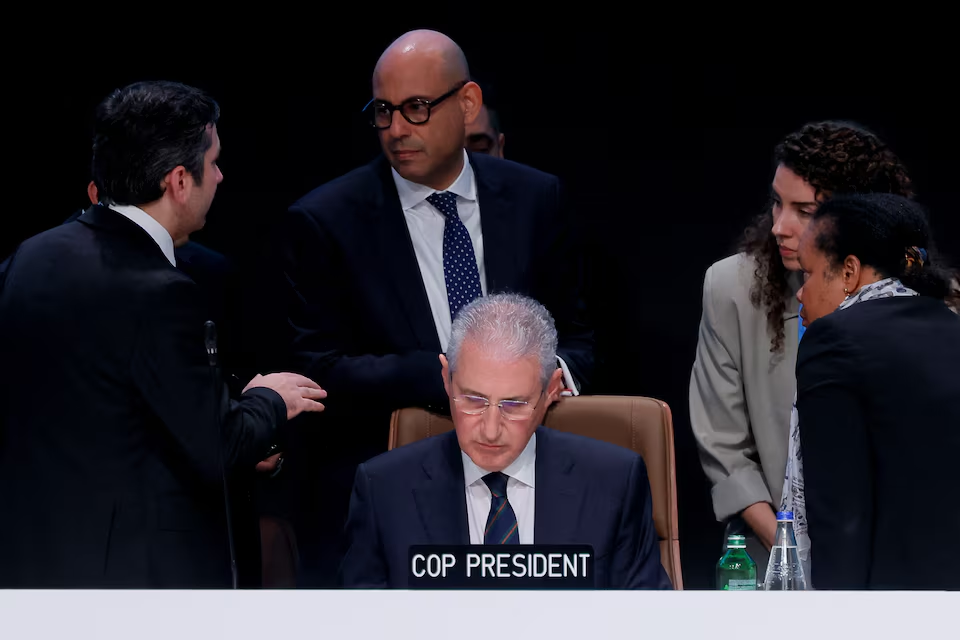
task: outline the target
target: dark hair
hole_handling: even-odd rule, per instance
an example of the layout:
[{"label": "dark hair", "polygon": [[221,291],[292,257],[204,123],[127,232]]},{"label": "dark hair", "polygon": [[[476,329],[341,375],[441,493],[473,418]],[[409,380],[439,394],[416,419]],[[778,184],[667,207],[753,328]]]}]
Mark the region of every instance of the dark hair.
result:
[{"label": "dark hair", "polygon": [[951,295],[953,272],[940,263],[933,240],[926,213],[918,203],[897,195],[880,193],[837,196],[823,203],[814,214],[811,223],[816,234],[815,245],[826,257],[832,270],[838,270],[848,256],[856,256],[863,265],[872,268],[885,278],[894,277],[922,295],[944,300]]},{"label": "dark hair", "polygon": [[126,205],[140,205],[158,200],[164,191],[160,186],[165,175],[178,166],[183,166],[198,183],[202,182],[204,170],[204,155],[213,143],[207,127],[216,123],[219,117],[219,104],[198,89],[177,83],[157,81],[136,83],[114,91],[97,108],[94,126],[92,177],[102,201]]},{"label": "dark hair", "polygon": [[501,133],[501,123],[499,114],[496,108],[498,101],[496,90],[493,84],[480,79],[474,76],[472,80],[480,86],[483,99],[483,105],[487,110],[491,127],[497,134]]},{"label": "dark hair", "polygon": [[[875,134],[856,123],[829,121],[808,124],[783,139],[774,151],[774,169],[782,164],[811,185],[818,196],[842,193],[871,192],[887,192],[909,197],[913,195],[912,184],[901,161]],[[781,351],[784,340],[783,315],[790,292],[788,282],[789,272],[783,264],[772,228],[771,202],[746,230],[740,249],[756,261],[751,300],[755,306],[765,308],[769,328],[772,333],[771,351]]]},{"label": "dark hair", "polygon": [[487,110],[491,127],[497,134],[501,133],[501,128],[499,115],[497,111],[488,105],[486,105]]}]

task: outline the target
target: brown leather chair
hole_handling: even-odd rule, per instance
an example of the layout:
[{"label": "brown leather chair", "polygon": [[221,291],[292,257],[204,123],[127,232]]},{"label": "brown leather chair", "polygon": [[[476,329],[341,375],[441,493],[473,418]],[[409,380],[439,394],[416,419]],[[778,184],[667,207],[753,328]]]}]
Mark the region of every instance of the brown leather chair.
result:
[{"label": "brown leather chair", "polygon": [[[682,579],[679,548],[674,442],[671,410],[666,403],[652,398],[624,396],[577,396],[563,398],[550,408],[544,422],[546,427],[599,439],[633,450],[642,456],[647,469],[652,496],[653,517],[660,543],[661,561],[676,590],[682,589]],[[393,412],[388,445],[391,449],[452,430],[454,425],[449,418],[415,408],[408,408]]]}]

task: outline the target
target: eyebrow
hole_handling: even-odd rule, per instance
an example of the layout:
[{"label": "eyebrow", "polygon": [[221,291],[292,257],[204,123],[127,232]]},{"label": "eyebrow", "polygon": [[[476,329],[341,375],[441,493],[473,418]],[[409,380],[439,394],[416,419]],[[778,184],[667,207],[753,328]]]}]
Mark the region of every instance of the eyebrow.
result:
[{"label": "eyebrow", "polygon": [[424,96],[418,95],[414,95],[406,98],[396,103],[394,103],[384,99],[375,97],[372,101],[375,105],[383,105],[398,106],[407,102],[415,100],[430,102],[432,100]]},{"label": "eyebrow", "polygon": [[[819,206],[819,203],[815,201],[811,201],[807,202],[792,202],[794,205],[802,207],[807,206]],[[782,197],[771,184],[770,189],[770,196],[782,202],[783,201]]]},{"label": "eyebrow", "polygon": [[[479,397],[483,397],[489,401],[490,399],[487,394],[464,387],[461,387],[461,394]],[[513,401],[524,401],[528,402],[530,401],[520,396],[515,396],[507,398],[503,398],[500,400]]]}]

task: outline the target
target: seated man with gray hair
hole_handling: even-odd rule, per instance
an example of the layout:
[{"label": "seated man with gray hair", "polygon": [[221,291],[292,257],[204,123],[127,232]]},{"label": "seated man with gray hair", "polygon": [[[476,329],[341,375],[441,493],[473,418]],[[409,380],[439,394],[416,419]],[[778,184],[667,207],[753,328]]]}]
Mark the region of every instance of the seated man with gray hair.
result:
[{"label": "seated man with gray hair", "polygon": [[609,589],[672,589],[663,569],[652,515],[650,490],[644,461],[634,452],[608,443],[541,427],[548,405],[558,400],[562,387],[562,371],[556,368],[557,333],[550,313],[535,300],[514,294],[498,294],[475,299],[455,316],[447,355],[439,355],[444,385],[450,400],[455,431],[421,440],[378,456],[357,467],[347,526],[349,546],[341,567],[342,586],[354,588],[408,588],[410,546],[419,545],[515,544],[592,545],[594,552],[594,587]]}]

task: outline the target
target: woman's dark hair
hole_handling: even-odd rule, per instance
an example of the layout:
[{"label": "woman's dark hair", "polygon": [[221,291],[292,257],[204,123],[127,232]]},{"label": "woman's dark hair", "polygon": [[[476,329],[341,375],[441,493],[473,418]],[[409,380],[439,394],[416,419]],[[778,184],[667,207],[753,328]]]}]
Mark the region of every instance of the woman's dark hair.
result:
[{"label": "woman's dark hair", "polygon": [[[912,185],[902,161],[873,133],[856,123],[826,121],[808,124],[783,139],[774,151],[774,171],[780,164],[791,170],[813,187],[818,197],[842,193],[885,192],[909,197],[913,195]],[[784,339],[783,315],[789,293],[788,272],[782,261],[776,239],[772,233],[772,202],[746,231],[739,249],[755,259],[756,266],[751,294],[753,305],[765,308],[769,328],[772,333],[771,351],[782,350]]]},{"label": "woman's dark hair", "polygon": [[212,136],[206,127],[217,123],[220,106],[198,89],[174,82],[141,82],[116,90],[101,103],[97,109],[94,126],[92,176],[101,201],[124,205],[139,205],[155,201],[162,196],[161,182],[168,172],[182,165],[198,184],[202,182],[204,170],[204,155],[212,144]]},{"label": "woman's dark hair", "polygon": [[824,254],[833,270],[839,270],[847,256],[855,256],[864,265],[872,268],[885,278],[894,277],[919,294],[943,300],[950,297],[954,272],[941,263],[934,244],[926,213],[918,203],[900,196],[881,193],[837,196],[824,202],[813,215],[812,222],[816,248]]}]

